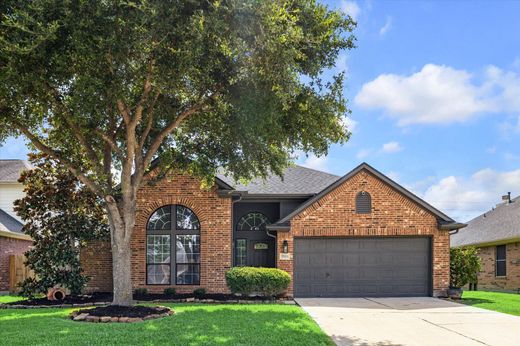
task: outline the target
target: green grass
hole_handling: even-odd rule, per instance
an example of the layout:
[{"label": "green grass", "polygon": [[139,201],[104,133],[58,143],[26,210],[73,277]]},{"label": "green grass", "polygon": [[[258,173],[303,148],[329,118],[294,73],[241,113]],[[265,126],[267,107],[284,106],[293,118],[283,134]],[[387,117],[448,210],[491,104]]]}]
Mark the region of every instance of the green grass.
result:
[{"label": "green grass", "polygon": [[333,345],[332,341],[302,309],[297,306],[266,304],[220,305],[164,304],[174,308],[175,314],[166,318],[129,324],[112,323],[108,324],[74,322],[67,318],[72,309],[18,309],[0,310],[0,340],[9,340],[9,345],[159,345],[329,345]]},{"label": "green grass", "polygon": [[19,301],[21,300],[25,300],[25,298],[24,297],[7,295],[0,295],[0,304],[2,304]]},{"label": "green grass", "polygon": [[464,304],[505,313],[513,315],[520,316],[520,294],[494,292],[480,291],[464,291],[461,302]]}]

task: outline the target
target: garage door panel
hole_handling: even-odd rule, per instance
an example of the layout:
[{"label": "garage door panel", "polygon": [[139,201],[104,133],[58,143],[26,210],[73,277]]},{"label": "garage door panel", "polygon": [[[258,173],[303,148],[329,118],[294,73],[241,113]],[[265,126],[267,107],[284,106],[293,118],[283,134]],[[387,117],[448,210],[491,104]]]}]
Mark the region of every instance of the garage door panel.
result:
[{"label": "garage door panel", "polygon": [[425,296],[430,294],[430,258],[430,238],[403,238],[323,238],[295,239],[295,253],[294,284],[295,296],[301,297],[308,296],[338,297],[387,296]]}]

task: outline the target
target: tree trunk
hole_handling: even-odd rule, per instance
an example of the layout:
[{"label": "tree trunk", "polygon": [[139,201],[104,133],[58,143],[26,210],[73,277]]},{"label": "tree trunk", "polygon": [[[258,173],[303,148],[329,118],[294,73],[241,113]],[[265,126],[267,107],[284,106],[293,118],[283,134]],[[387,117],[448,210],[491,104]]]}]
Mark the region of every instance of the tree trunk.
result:
[{"label": "tree trunk", "polygon": [[[133,295],[131,275],[132,274],[131,261],[131,251],[130,244],[131,236],[135,222],[135,208],[133,207],[127,209],[123,208],[119,209],[113,199],[108,198],[107,209],[111,230],[111,239],[113,279],[113,300],[112,305],[118,305],[129,306],[133,305]],[[120,209],[126,214],[121,218]]]},{"label": "tree trunk", "polygon": [[[129,306],[133,305],[133,296],[131,276],[131,251],[129,242],[125,245],[126,241],[121,240],[122,244],[112,244],[113,279],[113,305],[118,305]],[[117,240],[117,237],[112,238]]]}]

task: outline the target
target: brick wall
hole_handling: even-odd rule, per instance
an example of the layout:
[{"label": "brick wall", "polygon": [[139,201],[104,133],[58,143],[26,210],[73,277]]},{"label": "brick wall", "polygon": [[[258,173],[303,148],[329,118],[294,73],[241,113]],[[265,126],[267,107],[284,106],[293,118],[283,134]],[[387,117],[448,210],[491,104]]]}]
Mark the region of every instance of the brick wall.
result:
[{"label": "brick wall", "polygon": [[20,255],[25,253],[30,247],[32,243],[31,241],[9,238],[0,236],[0,291],[5,291],[9,290],[9,255]]},{"label": "brick wall", "polygon": [[[449,232],[438,230],[436,217],[416,203],[409,199],[380,180],[364,169],[293,218],[290,232],[278,232],[278,253],[282,251],[283,240],[288,240],[290,254],[293,253],[293,237],[317,237],[340,236],[358,237],[367,236],[428,236],[432,238],[433,250],[433,283],[434,295],[444,295],[449,285]],[[355,214],[355,195],[361,191],[367,191],[372,197],[372,212],[368,214]],[[293,269],[293,260],[277,260],[278,267],[287,271],[292,275]]]},{"label": "brick wall", "polygon": [[[200,181],[186,175],[176,174],[155,184],[141,188],[138,193],[136,223],[131,242],[132,256],[132,276],[133,288],[147,288],[149,292],[160,293],[167,287],[175,287],[178,293],[191,292],[196,288],[202,287],[206,289],[208,293],[227,292],[227,287],[225,281],[225,273],[231,266],[231,234],[231,199],[218,197],[215,187],[209,190],[200,189]],[[146,225],[149,218],[156,209],[168,204],[182,204],[193,210],[199,219],[201,227],[200,233],[201,239],[201,270],[200,285],[195,286],[181,285],[146,285]],[[93,277],[88,286],[88,291],[111,290],[112,284],[112,270],[108,244],[101,246],[93,244],[82,251],[82,261],[86,274]]]},{"label": "brick wall", "polygon": [[112,292],[113,285],[111,247],[109,241],[94,241],[89,243],[86,247],[82,248],[80,253],[81,263],[83,270],[83,274],[90,277],[89,281],[86,288],[86,292]]},{"label": "brick wall", "polygon": [[481,271],[478,276],[478,290],[496,290],[515,291],[520,288],[520,242],[516,242],[507,244],[506,245],[506,277],[496,277],[495,274],[496,269],[495,265],[496,251],[496,246],[479,247],[479,256],[482,262],[482,266]]}]

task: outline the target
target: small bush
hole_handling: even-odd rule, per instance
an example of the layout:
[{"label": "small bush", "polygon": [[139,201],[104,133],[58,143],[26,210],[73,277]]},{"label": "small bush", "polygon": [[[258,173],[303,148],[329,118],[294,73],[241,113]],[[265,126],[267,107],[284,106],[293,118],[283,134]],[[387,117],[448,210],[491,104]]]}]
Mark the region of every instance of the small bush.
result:
[{"label": "small bush", "polygon": [[137,295],[146,295],[148,292],[149,291],[145,288],[139,288],[135,289],[134,293]]},{"label": "small bush", "polygon": [[285,271],[275,268],[240,267],[234,267],[226,273],[226,281],[228,286],[232,292],[247,295],[254,293],[259,293],[265,296],[274,296],[280,294],[286,290],[291,280],[290,275]]},{"label": "small bush", "polygon": [[202,296],[206,294],[206,289],[204,288],[198,288],[196,289],[195,289],[193,293],[194,293],[195,296]]},{"label": "small bush", "polygon": [[481,261],[478,255],[478,249],[472,246],[464,248],[454,248],[450,249],[450,288],[461,288],[468,283],[476,283],[478,273],[481,269]]},{"label": "small bush", "polygon": [[171,287],[169,288],[165,288],[163,293],[166,295],[175,295],[176,293],[176,289]]}]

